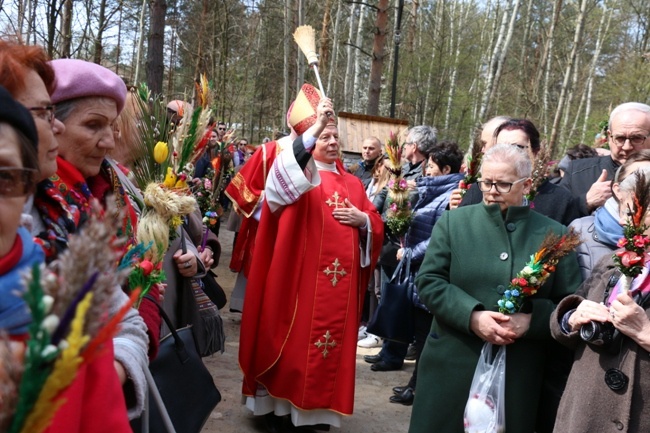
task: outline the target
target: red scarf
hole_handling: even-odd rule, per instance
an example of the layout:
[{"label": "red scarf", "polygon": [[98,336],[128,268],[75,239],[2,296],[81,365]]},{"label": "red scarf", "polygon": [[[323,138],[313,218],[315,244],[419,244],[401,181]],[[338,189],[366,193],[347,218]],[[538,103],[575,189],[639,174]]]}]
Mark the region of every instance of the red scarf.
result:
[{"label": "red scarf", "polygon": [[70,163],[59,157],[57,160],[58,168],[55,175],[39,183],[34,199],[34,205],[41,217],[45,226],[44,231],[36,235],[35,242],[42,246],[48,263],[56,258],[60,252],[66,249],[69,235],[76,232],[81,225],[89,218],[91,212],[90,203],[91,193],[81,173]]}]

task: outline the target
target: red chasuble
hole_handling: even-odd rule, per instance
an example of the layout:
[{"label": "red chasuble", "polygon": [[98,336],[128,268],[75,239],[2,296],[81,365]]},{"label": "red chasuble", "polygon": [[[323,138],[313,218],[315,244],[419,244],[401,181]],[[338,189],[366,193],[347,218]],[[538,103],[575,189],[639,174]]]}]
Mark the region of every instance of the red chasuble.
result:
[{"label": "red chasuble", "polygon": [[252,252],[259,222],[252,217],[263,194],[266,178],[281,147],[276,140],[261,146],[242,167],[225,189],[226,196],[231,200],[236,211],[244,217],[235,243],[229,269],[239,272],[243,270],[245,276],[248,277],[252,258]]},{"label": "red chasuble", "polygon": [[[338,168],[342,175],[320,170],[321,185],[304,194],[293,204],[272,213],[265,202],[258,233],[251,272],[248,282],[242,320],[239,357],[244,376],[243,394],[254,397],[259,382],[274,397],[288,400],[300,410],[327,409],[343,414],[351,414],[353,410],[357,336],[363,301],[370,275],[378,258],[383,238],[383,224],[373,205],[367,198],[361,182],[355,177],[346,173],[339,162]],[[346,199],[369,216],[372,229],[371,266],[360,268],[360,229],[338,223],[332,216],[332,210]]]}]

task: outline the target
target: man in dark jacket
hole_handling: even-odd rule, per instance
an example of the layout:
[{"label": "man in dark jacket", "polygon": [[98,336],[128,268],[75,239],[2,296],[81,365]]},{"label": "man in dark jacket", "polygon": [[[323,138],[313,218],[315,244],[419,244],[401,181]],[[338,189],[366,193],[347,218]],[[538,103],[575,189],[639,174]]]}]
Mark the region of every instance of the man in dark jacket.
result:
[{"label": "man in dark jacket", "polygon": [[367,188],[372,178],[372,174],[375,164],[382,153],[382,143],[377,137],[373,136],[363,140],[362,147],[361,161],[349,167],[349,172],[361,180],[365,188]]},{"label": "man in dark jacket", "polygon": [[617,168],[626,161],[631,154],[650,147],[650,105],[633,102],[618,105],[610,114],[607,136],[611,151],[610,155],[571,161],[560,184],[569,190],[578,206],[580,216],[586,216],[602,205],[612,194],[610,185]]}]

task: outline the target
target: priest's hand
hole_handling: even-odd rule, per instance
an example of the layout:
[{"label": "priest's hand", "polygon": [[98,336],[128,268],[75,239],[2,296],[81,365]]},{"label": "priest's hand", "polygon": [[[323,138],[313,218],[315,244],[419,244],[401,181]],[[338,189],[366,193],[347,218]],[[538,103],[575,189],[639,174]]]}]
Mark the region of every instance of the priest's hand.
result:
[{"label": "priest's hand", "polygon": [[319,137],[321,133],[325,128],[329,121],[329,114],[334,112],[332,100],[328,98],[322,98],[319,102],[316,108],[316,122],[306,131],[304,135],[315,137]]},{"label": "priest's hand", "polygon": [[362,212],[349,202],[351,201],[346,198],[344,202],[344,207],[335,208],[332,214],[335,219],[342,224],[347,225],[354,227],[362,227],[366,225],[367,219],[366,214]]}]

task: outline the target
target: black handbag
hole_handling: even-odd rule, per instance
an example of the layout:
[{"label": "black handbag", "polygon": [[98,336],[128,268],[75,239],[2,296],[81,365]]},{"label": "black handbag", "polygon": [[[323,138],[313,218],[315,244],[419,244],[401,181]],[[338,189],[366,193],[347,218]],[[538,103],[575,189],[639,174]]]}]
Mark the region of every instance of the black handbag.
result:
[{"label": "black handbag", "polygon": [[[149,368],[167,413],[177,433],[199,433],[213,410],[221,400],[221,394],[215,385],[211,375],[203,363],[199,355],[192,331],[191,326],[175,330],[169,318],[158,303],[151,299],[159,308],[161,316],[172,332],[161,340],[157,357],[150,363]],[[165,427],[163,415],[157,405],[153,404],[149,408],[149,413],[143,413],[142,417],[148,416],[150,431],[154,433],[162,433],[170,431]],[[131,423],[135,433],[140,432],[142,421]]]},{"label": "black handbag", "polygon": [[389,282],[386,283],[379,303],[367,327],[367,332],[388,340],[409,344],[413,341],[414,331],[413,312],[413,276],[410,271],[410,262],[411,258],[410,251],[406,250],[406,254],[399,262]]}]

